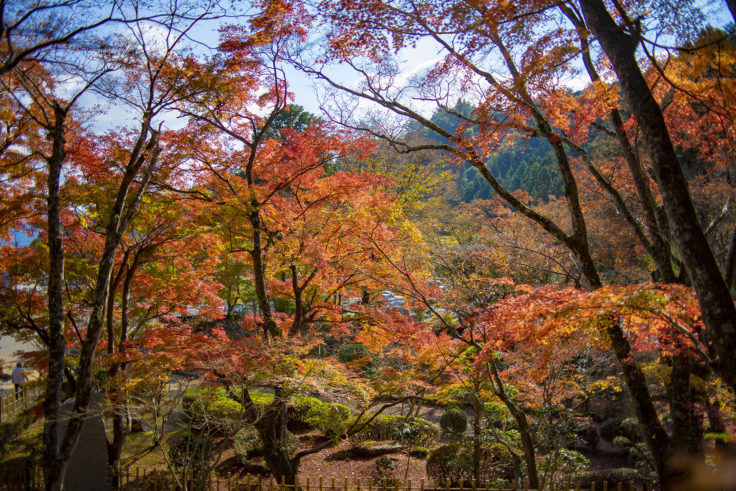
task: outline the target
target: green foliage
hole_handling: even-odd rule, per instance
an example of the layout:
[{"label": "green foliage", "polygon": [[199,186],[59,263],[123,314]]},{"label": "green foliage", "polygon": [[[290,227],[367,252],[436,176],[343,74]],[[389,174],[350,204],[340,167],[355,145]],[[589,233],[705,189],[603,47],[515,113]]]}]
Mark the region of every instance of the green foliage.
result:
[{"label": "green foliage", "polygon": [[593,484],[599,485],[602,482],[607,482],[609,489],[613,489],[620,483],[627,486],[630,481],[636,484],[641,484],[648,481],[642,477],[636,469],[628,468],[617,468],[615,469],[608,469],[597,471],[590,471],[582,473],[576,476],[573,481],[573,485],[579,485],[584,488],[588,488]]},{"label": "green foliage", "polygon": [[590,461],[581,453],[573,450],[563,449],[556,449],[545,456],[539,466],[539,470],[545,474],[549,480],[559,483],[565,483],[569,484],[572,478],[577,475],[588,470],[590,466]]},{"label": "green foliage", "polygon": [[233,446],[235,454],[240,462],[243,464],[247,463],[251,456],[262,447],[262,441],[256,429],[251,424],[239,430],[235,435],[233,439]]},{"label": "green foliage", "polygon": [[294,300],[290,298],[286,297],[273,297],[274,309],[276,312],[280,312],[292,315],[296,312],[296,305]]},{"label": "green foliage", "polygon": [[[182,397],[182,408],[194,425],[210,424],[223,428],[229,425],[241,425],[244,414],[242,406],[239,401],[229,396],[224,387],[201,386],[187,389]],[[274,398],[273,394],[258,392],[248,392],[256,407],[262,411],[265,407],[272,403]],[[233,397],[240,397],[241,390],[236,388]]]},{"label": "green foliage", "polygon": [[[374,440],[387,440],[402,441],[417,445],[430,445],[438,440],[440,436],[440,430],[439,426],[431,422],[421,418],[407,418],[397,415],[379,415],[370,422],[358,433],[352,437],[355,441]],[[358,426],[364,424],[359,421]],[[354,422],[349,421],[348,426]]]},{"label": "green foliage", "polygon": [[375,461],[375,475],[378,480],[388,479],[392,478],[397,466],[396,462],[391,458],[387,456],[382,456]]},{"label": "green foliage", "polygon": [[626,432],[622,426],[623,420],[620,418],[610,418],[602,423],[599,428],[600,437],[610,442],[612,442],[617,436],[626,436]]},{"label": "green foliage", "polygon": [[169,458],[173,467],[177,469],[188,469],[189,473],[197,478],[200,478],[207,474],[211,465],[213,460],[211,440],[208,438],[199,438],[189,432],[185,432],[173,438],[168,451]]},{"label": "green foliage", "polygon": [[[474,465],[473,460],[474,450],[472,442],[458,442],[438,447],[429,457],[426,464],[427,476],[441,487],[449,480],[452,486],[474,480]],[[511,454],[506,447],[500,444],[492,444],[481,448],[480,459],[480,482],[491,482],[499,480],[510,480],[513,476],[513,463]]]},{"label": "green foliage", "polygon": [[309,421],[308,413],[314,408],[320,406],[324,403],[317,398],[304,396],[298,396],[292,398],[287,407],[287,417],[289,429],[293,431],[312,428],[315,426]]},{"label": "green foliage", "polygon": [[431,452],[431,451],[428,447],[418,445],[413,447],[410,451],[410,455],[413,457],[424,459],[428,457]]},{"label": "green foliage", "polygon": [[344,363],[348,363],[353,361],[358,360],[366,356],[370,356],[370,352],[368,348],[362,344],[358,343],[349,343],[351,344],[346,344],[340,347],[338,351],[337,356],[338,361]]},{"label": "green foliage", "polygon": [[[7,422],[0,423],[0,460],[5,458],[9,452],[12,445],[17,442],[24,433],[33,422],[33,417],[30,415],[21,414]],[[30,446],[36,443],[39,443],[39,439],[31,438],[26,443]]]},{"label": "green foliage", "polygon": [[464,433],[466,430],[468,421],[467,414],[462,410],[453,408],[444,412],[440,418],[439,424],[443,431],[451,434],[458,435]]},{"label": "green foliage", "polygon": [[347,423],[351,416],[350,408],[344,405],[335,403],[320,403],[322,404],[312,406],[308,411],[306,416],[306,420],[311,426],[316,428],[328,436],[332,438],[344,435],[347,429]]}]

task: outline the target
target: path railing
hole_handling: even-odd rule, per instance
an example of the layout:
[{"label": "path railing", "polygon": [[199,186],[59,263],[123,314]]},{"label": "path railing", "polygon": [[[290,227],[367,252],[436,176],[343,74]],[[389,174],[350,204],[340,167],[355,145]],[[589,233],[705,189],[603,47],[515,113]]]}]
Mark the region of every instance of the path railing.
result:
[{"label": "path railing", "polygon": [[32,406],[41,394],[41,386],[33,384],[22,384],[17,396],[14,390],[6,393],[0,396],[0,422],[7,422],[19,413]]}]

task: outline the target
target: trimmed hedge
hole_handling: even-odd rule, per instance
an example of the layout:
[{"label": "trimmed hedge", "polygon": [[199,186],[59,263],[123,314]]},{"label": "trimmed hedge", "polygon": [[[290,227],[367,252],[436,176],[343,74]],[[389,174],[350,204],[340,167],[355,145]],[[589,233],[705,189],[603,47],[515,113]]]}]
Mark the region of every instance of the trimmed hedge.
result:
[{"label": "trimmed hedge", "polygon": [[347,423],[351,416],[351,412],[350,408],[344,405],[336,403],[322,403],[311,407],[307,413],[306,419],[309,424],[331,438],[337,437],[345,434],[347,427]]},{"label": "trimmed hedge", "polygon": [[[412,417],[408,418],[398,415],[378,415],[359,432],[352,437],[355,441],[374,440],[384,440],[405,441],[415,445],[429,446],[439,440],[440,436],[440,429],[438,425],[422,418],[416,418]],[[348,421],[348,426],[352,424],[354,420]],[[361,426],[363,423],[359,421],[358,425]]]},{"label": "trimmed hedge", "polygon": [[647,483],[647,479],[642,476],[636,469],[630,468],[615,468],[596,471],[591,471],[583,473],[575,477],[572,481],[572,485],[578,485],[582,487],[590,487],[593,483],[597,484],[606,481],[610,489],[615,488],[620,483],[627,486],[629,482],[633,482],[636,486]]},{"label": "trimmed hedge", "polygon": [[465,432],[467,428],[468,420],[467,414],[462,410],[453,408],[444,412],[440,418],[439,423],[443,431],[453,434],[461,434]]},{"label": "trimmed hedge", "polygon": [[[474,477],[473,455],[474,451],[472,443],[468,442],[458,442],[438,447],[427,459],[426,468],[427,476],[439,486],[444,486],[449,479],[452,487],[472,481]],[[498,479],[509,480],[513,478],[513,460],[510,452],[502,444],[493,444],[481,448],[479,482],[491,482]]]},{"label": "trimmed hedge", "polygon": [[292,398],[287,407],[287,423],[288,427],[291,431],[295,431],[314,428],[314,426],[309,420],[308,413],[314,408],[319,407],[324,403],[315,397],[297,396]]},{"label": "trimmed hedge", "polygon": [[602,438],[610,442],[612,442],[616,437],[621,436],[626,436],[626,432],[622,426],[623,420],[620,418],[610,418],[599,425],[599,433]]}]

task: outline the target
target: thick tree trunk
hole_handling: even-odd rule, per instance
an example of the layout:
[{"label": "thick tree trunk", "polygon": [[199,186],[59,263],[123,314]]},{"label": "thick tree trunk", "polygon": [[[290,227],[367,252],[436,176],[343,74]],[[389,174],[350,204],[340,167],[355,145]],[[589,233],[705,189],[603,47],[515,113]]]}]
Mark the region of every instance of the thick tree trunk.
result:
[{"label": "thick tree trunk", "polygon": [[44,477],[46,490],[61,490],[61,481],[56,477],[65,474],[66,462],[57,460],[58,434],[58,415],[61,403],[61,392],[65,369],[64,309],[63,305],[64,251],[61,234],[60,213],[60,182],[62,165],[65,159],[65,147],[64,131],[67,112],[57,104],[54,107],[54,125],[50,132],[52,143],[52,153],[48,161],[48,181],[47,216],[49,260],[48,298],[49,320],[48,336],[49,340],[49,363],[44,404],[45,421],[44,426]]},{"label": "thick tree trunk", "polygon": [[[61,489],[67,464],[77,443],[92,394],[92,371],[96,349],[104,322],[111,274],[113,269],[115,252],[123,235],[135,212],[152,174],[158,155],[157,144],[158,138],[156,133],[143,148],[148,135],[150,120],[146,120],[142,125],[141,131],[123,176],[110,213],[103,250],[98,269],[90,316],[87,326],[87,333],[80,350],[79,371],[77,378],[77,389],[72,417],[69,420],[63,436],[54,455],[54,463],[46,468],[46,486],[49,491]],[[128,192],[143,165],[148,161],[150,165],[140,180],[140,186],[133,198],[128,200]]]},{"label": "thick tree trunk", "polygon": [[598,38],[600,43],[611,62],[620,82],[624,96],[630,104],[643,135],[676,244],[683,259],[684,264],[697,295],[709,339],[713,347],[716,370],[732,388],[736,388],[736,357],[732,355],[736,350],[736,312],[727,287],[697,217],[696,211],[690,197],[688,184],[678,160],[660,108],[653,96],[635,58],[635,51],[639,40],[637,36],[625,33],[614,21],[601,0],[580,0],[587,26]]},{"label": "thick tree trunk", "polygon": [[295,485],[299,463],[299,459],[295,459],[287,450],[287,415],[286,400],[282,396],[281,391],[277,388],[273,403],[269,406],[261,417],[255,424],[263,443],[262,452],[269,469],[277,482],[291,485]]}]

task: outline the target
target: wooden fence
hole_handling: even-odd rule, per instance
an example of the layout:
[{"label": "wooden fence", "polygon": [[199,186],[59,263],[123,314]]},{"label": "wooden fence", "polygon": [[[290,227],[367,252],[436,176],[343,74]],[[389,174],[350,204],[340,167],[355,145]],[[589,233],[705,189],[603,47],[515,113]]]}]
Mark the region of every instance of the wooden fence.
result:
[{"label": "wooden fence", "polygon": [[[393,480],[373,481],[322,479],[304,479],[292,485],[278,482],[272,479],[265,479],[259,476],[210,476],[206,482],[189,482],[187,487],[191,490],[206,491],[523,491],[536,491],[524,484],[518,487],[515,483],[511,487],[493,486],[488,483],[482,484],[473,482],[466,485],[452,485],[448,482],[443,486],[432,483]],[[175,481],[169,472],[164,470],[149,471],[138,469],[133,470],[127,469],[121,477],[120,489],[127,491],[166,491],[183,489]],[[27,460],[11,468],[0,468],[0,490],[43,490],[43,478],[40,468],[32,465]],[[564,486],[558,485],[546,486],[544,490],[555,491],[631,491],[645,489],[631,482],[611,485],[605,482],[583,487],[579,485]]]},{"label": "wooden fence", "polygon": [[17,397],[14,390],[0,396],[0,422],[7,422],[19,413],[32,406],[41,394],[41,386],[37,384],[22,384]]}]

